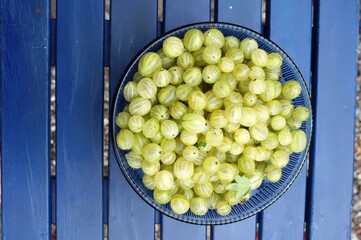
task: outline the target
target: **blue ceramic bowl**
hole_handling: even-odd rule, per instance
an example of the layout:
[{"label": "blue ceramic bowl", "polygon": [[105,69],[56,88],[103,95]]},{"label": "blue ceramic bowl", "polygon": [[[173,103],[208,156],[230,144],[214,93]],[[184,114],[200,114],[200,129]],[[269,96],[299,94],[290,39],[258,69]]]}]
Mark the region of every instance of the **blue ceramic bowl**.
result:
[{"label": "blue ceramic bowl", "polygon": [[215,210],[210,210],[203,216],[198,216],[189,211],[182,215],[175,214],[171,209],[169,204],[163,205],[156,203],[153,197],[153,191],[147,189],[142,182],[143,171],[132,169],[127,163],[125,156],[126,152],[116,147],[116,135],[120,129],[115,123],[115,119],[117,115],[127,103],[122,94],[125,85],[130,81],[137,70],[138,62],[143,54],[150,51],[155,52],[159,50],[162,46],[163,41],[170,36],[175,36],[182,38],[187,30],[195,28],[205,31],[211,28],[217,28],[226,36],[233,35],[241,40],[250,37],[256,40],[260,48],[268,52],[277,52],[283,57],[282,76],[281,80],[283,84],[289,80],[295,79],[302,85],[302,92],[300,96],[293,100],[294,105],[298,106],[302,105],[311,110],[311,106],[309,93],[304,80],[297,67],[287,54],[279,47],[271,41],[266,39],[259,34],[249,29],[240,26],[223,23],[199,23],[182,27],[169,32],[156,39],[147,45],[130,64],[121,80],[114,104],[113,115],[113,143],[115,154],[121,170],[129,183],[139,196],[150,205],[162,213],[177,220],[195,224],[210,225],[225,224],[235,222],[249,217],[261,211],[269,206],[285,193],[297,177],[305,161],[309,146],[311,137],[312,125],[312,114],[308,121],[303,123],[301,129],[306,132],[308,141],[306,149],[300,153],[295,153],[290,156],[290,160],[287,166],[282,169],[282,177],[278,182],[272,183],[265,180],[260,187],[252,192],[252,196],[246,203],[233,206],[230,214],[226,216],[221,216]]}]

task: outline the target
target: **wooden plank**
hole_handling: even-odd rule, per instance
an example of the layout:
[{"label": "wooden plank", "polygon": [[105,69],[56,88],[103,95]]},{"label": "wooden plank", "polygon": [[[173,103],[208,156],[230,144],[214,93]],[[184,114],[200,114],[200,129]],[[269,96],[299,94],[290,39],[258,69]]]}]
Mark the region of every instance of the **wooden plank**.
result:
[{"label": "wooden plank", "polygon": [[[111,12],[110,61],[110,102],[112,103],[115,92],[125,68],[140,50],[149,42],[156,37],[157,29],[157,0],[143,1],[130,1],[112,0]],[[120,170],[112,149],[110,149],[109,188],[109,239],[126,239],[133,240],[154,239],[154,210],[141,199],[133,190],[125,179]]]},{"label": "wooden plank", "polygon": [[206,234],[207,236],[207,228],[204,226],[195,225],[181,222],[165,216],[163,214],[163,221],[161,231],[162,229],[161,237],[162,235],[162,240],[176,240],[193,239],[191,240],[201,239],[205,240],[207,239]]},{"label": "wooden plank", "polygon": [[[268,20],[269,38],[281,47],[295,62],[302,74],[308,86],[310,82],[311,49],[312,27],[312,1],[282,0],[274,0],[269,3],[269,13]],[[307,167],[304,166],[300,174],[292,186],[283,196],[267,209],[263,213],[261,220],[261,235],[263,239],[303,239],[304,233],[304,220],[306,192]],[[297,21],[289,21],[289,19],[297,19]]]},{"label": "wooden plank", "polygon": [[227,22],[236,24],[247,27],[261,33],[262,25],[262,1],[258,0],[253,1],[237,0],[223,0],[218,2],[216,10],[217,21],[223,22]]},{"label": "wooden plank", "polygon": [[310,208],[308,210],[309,221],[308,230],[308,239],[350,239],[351,227],[351,213],[353,169],[355,110],[357,67],[357,58],[359,11],[359,1],[350,1],[335,0],[331,1],[316,1],[314,26],[316,35],[314,47],[314,62],[313,71],[314,81],[312,86],[313,90],[315,119],[313,150],[311,164]]},{"label": "wooden plank", "polygon": [[49,61],[50,51],[50,11],[49,1],[19,0],[0,2],[0,20],[1,26],[0,35],[1,53],[0,57],[1,67],[1,138],[2,186],[2,233],[3,239],[11,240],[26,239],[38,239],[45,240],[50,238],[50,170],[49,161],[50,149],[49,116],[50,102],[49,89],[50,65]]},{"label": "wooden plank", "polygon": [[[217,7],[217,20],[221,22],[227,22],[236,24],[244,26],[252,29],[258,32],[262,31],[262,0],[252,1],[247,1],[245,0],[241,1],[229,0],[224,1],[219,1]],[[229,225],[214,226],[212,233],[215,240],[228,239],[234,239],[238,237],[238,236],[242,236],[242,239],[256,239],[256,228],[257,216],[250,217],[246,220]]]},{"label": "wooden plank", "polygon": [[103,234],[103,201],[102,137],[103,115],[103,36],[104,2],[95,0],[85,1],[63,0],[57,2],[57,89],[57,177],[57,239],[103,239]]},{"label": "wooden plank", "polygon": [[164,12],[164,28],[166,32],[180,26],[189,24],[197,22],[205,22],[210,21],[211,11],[210,0],[173,0],[169,1],[165,1]]},{"label": "wooden plank", "polygon": [[[171,1],[165,1],[164,10],[164,30],[169,31],[175,28],[180,26],[197,22],[210,21],[211,11],[210,0],[200,0],[196,1],[188,0],[173,0]],[[162,236],[163,240],[173,239],[171,240],[192,239],[196,240],[201,239],[206,239],[206,227],[202,226],[192,225],[178,221],[172,219],[164,215],[162,217]]]},{"label": "wooden plank", "polygon": [[[214,226],[213,228],[212,235],[212,239],[217,240],[229,239],[233,239],[252,240],[256,239],[256,217],[252,217],[241,221],[230,224],[218,226]],[[239,237],[242,236],[241,238]]]}]

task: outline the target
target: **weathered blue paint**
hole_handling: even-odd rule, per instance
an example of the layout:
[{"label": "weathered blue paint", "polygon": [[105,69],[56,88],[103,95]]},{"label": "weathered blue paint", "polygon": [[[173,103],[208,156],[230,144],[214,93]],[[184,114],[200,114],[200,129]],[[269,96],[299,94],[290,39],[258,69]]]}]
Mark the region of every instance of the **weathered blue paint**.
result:
[{"label": "weathered blue paint", "polygon": [[164,0],[164,10],[163,14],[164,18],[164,23],[163,21],[165,31],[168,31],[180,26],[193,23],[200,22],[205,22],[210,21],[211,17],[211,4],[210,0],[196,0],[198,1],[190,0]]},{"label": "weathered blue paint", "polygon": [[[114,95],[120,79],[126,67],[140,50],[149,42],[156,37],[157,31],[157,3],[155,0],[145,1],[135,1],[111,0],[110,53],[110,102],[112,105]],[[122,174],[112,149],[110,149],[109,198],[109,240],[122,239],[133,240],[154,239],[154,210],[141,199],[130,186]]]},{"label": "weathered blue paint", "polygon": [[57,130],[56,136],[57,140],[57,169],[56,173],[57,189],[57,239],[103,239],[103,171],[102,167],[103,151],[102,145],[103,141],[103,51],[104,3],[96,0],[86,1],[63,0],[57,2],[57,65],[56,96],[57,106],[56,110]]},{"label": "weathered blue paint", "polygon": [[[216,17],[218,21],[223,22],[227,22],[237,24],[251,29],[258,32],[262,32],[262,0],[252,1],[243,1],[227,0],[225,1],[218,1],[216,12]],[[239,236],[246,240],[256,238],[256,225],[257,215],[243,221],[229,225],[214,226],[212,230],[212,235],[214,239],[235,239]]]},{"label": "weathered blue paint", "polygon": [[311,166],[309,190],[308,226],[308,239],[312,240],[325,239],[350,239],[351,229],[351,214],[353,167],[355,112],[357,65],[358,30],[359,18],[359,1],[354,0],[348,1],[335,0],[331,1],[316,1],[315,8],[314,34],[313,63],[312,69],[313,77],[312,87],[315,117],[313,145],[310,162]]},{"label": "weathered blue paint", "polygon": [[[111,149],[109,187],[102,177],[102,131],[103,65],[108,65],[108,55],[110,59],[111,82],[110,86],[111,100],[124,69],[139,50],[157,35],[156,1],[131,1],[113,0],[110,31],[111,43],[109,56],[107,49],[109,22],[104,22],[104,3],[100,1],[76,2],[72,0],[58,1],[58,19],[50,21],[49,1],[2,1],[1,6],[1,118],[1,147],[3,198],[3,239],[50,239],[50,222],[57,222],[58,239],[102,239],[104,216],[109,222],[109,239],[153,239],[155,218],[154,210],[143,202],[128,185],[121,173]],[[315,125],[307,193],[305,198],[306,167],[285,195],[263,212],[260,224],[261,239],[302,239],[305,205],[309,239],[349,239],[351,230],[351,211],[353,156],[354,116],[356,90],[358,18],[358,1],[315,1],[312,92],[314,105]],[[293,58],[308,83],[310,78],[311,20],[311,1],[289,1],[273,0],[269,2],[268,28],[270,37]],[[177,1],[167,0],[165,6],[163,30],[167,31],[184,24],[210,20],[210,1]],[[226,1],[218,1],[215,11],[216,20],[239,24],[261,32],[261,1]],[[50,185],[49,166],[49,64],[57,64],[57,179]],[[206,239],[205,227],[185,224],[166,217],[161,217],[163,239]],[[212,236],[214,240],[229,239],[255,239],[256,216],[237,223],[214,227]],[[52,213],[49,208],[57,203]]]},{"label": "weathered blue paint", "polygon": [[162,240],[182,240],[186,239],[199,240],[206,240],[207,238],[207,228],[204,226],[195,225],[181,222],[163,215],[161,232]]},{"label": "weathered blue paint", "polygon": [[50,238],[50,173],[49,165],[50,147],[49,120],[50,98],[49,94],[50,60],[50,13],[49,1],[20,0],[8,1],[0,1],[0,20],[1,28],[0,32],[1,48],[0,60],[1,98],[1,151],[2,173],[2,209],[3,239],[9,240],[30,239],[46,240]]},{"label": "weathered blue paint", "polygon": [[242,26],[247,27],[253,30],[261,33],[262,27],[262,1],[258,0],[249,1],[245,0],[224,0],[220,1],[217,1],[216,12],[216,20],[222,22],[227,22],[237,24]]},{"label": "weathered blue paint", "polygon": [[212,239],[216,240],[231,239],[253,240],[256,239],[256,216],[255,216],[235,223],[217,226],[212,227]]},{"label": "weathered blue paint", "polygon": [[[291,0],[287,1],[281,0],[274,0],[269,2],[269,10],[268,23],[269,38],[278,44],[292,59],[296,63],[308,86],[310,83],[311,47],[312,31],[312,1],[303,1]],[[306,197],[306,188],[307,166],[304,166],[299,176],[287,192],[277,201],[271,206],[263,212],[261,220],[261,235],[262,239],[278,240],[279,239],[303,239],[304,233],[304,217]],[[298,21],[290,21],[290,19],[298,19]]]},{"label": "weathered blue paint", "polygon": [[[210,21],[211,13],[211,6],[209,0],[201,0],[197,1],[187,0],[169,0],[165,1],[164,8],[164,29],[166,32],[180,26],[193,23],[198,22]],[[163,240],[193,239],[196,240],[206,239],[206,227],[204,226],[191,225],[177,221],[168,217],[163,215],[162,222],[162,234]],[[202,11],[198,10],[202,9]]]}]

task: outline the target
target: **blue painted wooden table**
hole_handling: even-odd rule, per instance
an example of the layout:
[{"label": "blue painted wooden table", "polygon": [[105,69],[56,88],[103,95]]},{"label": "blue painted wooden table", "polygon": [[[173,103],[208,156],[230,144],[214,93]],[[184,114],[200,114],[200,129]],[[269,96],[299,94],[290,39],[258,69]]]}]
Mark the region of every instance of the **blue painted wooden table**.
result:
[{"label": "blue painted wooden table", "polygon": [[[104,67],[110,67],[110,101],[112,101],[118,81],[127,64],[144,45],[158,35],[181,25],[203,21],[210,21],[213,14],[215,20],[243,25],[261,33],[274,41],[290,55],[298,66],[311,89],[315,124],[309,161],[291,188],[273,205],[256,216],[234,224],[211,227],[212,239],[255,239],[258,232],[260,239],[271,240],[288,239],[341,240],[350,238],[356,84],[357,67],[358,9],[358,0],[302,0],[273,0],[267,2],[266,21],[262,24],[262,0],[217,0],[212,13],[210,0],[169,0],[164,2],[163,22],[157,21],[157,0],[130,1],[111,0],[111,20],[104,20],[104,2],[97,0],[57,0],[57,18],[50,21],[50,0],[2,0],[0,4],[1,42],[1,133],[3,240],[50,239],[50,225],[56,224],[57,238],[62,240],[93,239],[103,239],[104,223],[108,225],[108,239],[143,240],[154,239],[156,223],[161,225],[161,236],[163,240],[191,239],[195,240],[206,239],[206,227],[181,223],[159,214],[142,201],[128,185],[121,173],[111,149],[110,154],[109,178],[103,177],[103,110],[104,88],[103,79]],[[50,65],[56,66],[56,178],[50,178]]]}]

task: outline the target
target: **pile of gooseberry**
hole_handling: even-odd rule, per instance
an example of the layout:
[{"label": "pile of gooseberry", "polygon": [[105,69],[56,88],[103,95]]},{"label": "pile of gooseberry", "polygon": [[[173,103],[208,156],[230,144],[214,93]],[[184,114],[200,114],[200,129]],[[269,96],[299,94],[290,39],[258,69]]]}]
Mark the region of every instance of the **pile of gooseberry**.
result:
[{"label": "pile of gooseberry", "polygon": [[251,38],[239,39],[234,36],[224,36],[222,32],[216,29],[210,29],[204,32],[196,28],[186,31],[183,39],[173,36],[166,38],[158,52],[147,52],[139,59],[138,70],[125,86],[122,94],[128,103],[116,118],[116,123],[120,129],[116,137],[117,146],[126,152],[125,157],[129,166],[135,169],[141,169],[144,174],[143,185],[153,191],[154,200],[160,204],[170,204],[171,210],[178,214],[183,214],[190,210],[197,215],[204,215],[209,210],[215,210],[222,216],[230,214],[233,205],[244,203],[250,198],[253,190],[261,186],[263,181],[277,182],[282,177],[282,169],[288,164],[291,153],[300,153],[306,148],[307,140],[305,132],[300,129],[302,123],[308,119],[310,114],[309,109],[303,106],[295,107],[292,100],[299,97],[303,89],[297,80],[289,80],[284,84],[280,81],[282,76],[281,68],[283,61],[281,54],[266,51],[258,47],[257,41]]}]

